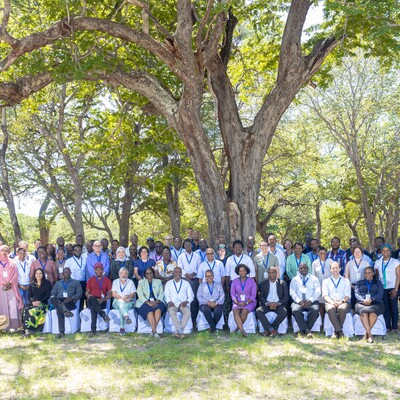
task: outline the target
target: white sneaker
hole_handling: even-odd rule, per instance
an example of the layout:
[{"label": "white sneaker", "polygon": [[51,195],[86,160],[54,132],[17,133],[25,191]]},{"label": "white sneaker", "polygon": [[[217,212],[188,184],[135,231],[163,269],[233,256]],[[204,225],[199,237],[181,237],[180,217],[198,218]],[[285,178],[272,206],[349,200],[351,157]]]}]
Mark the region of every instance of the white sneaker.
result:
[{"label": "white sneaker", "polygon": [[153,336],[153,337],[158,339],[159,338],[160,338],[159,334],[157,333],[156,332]]}]

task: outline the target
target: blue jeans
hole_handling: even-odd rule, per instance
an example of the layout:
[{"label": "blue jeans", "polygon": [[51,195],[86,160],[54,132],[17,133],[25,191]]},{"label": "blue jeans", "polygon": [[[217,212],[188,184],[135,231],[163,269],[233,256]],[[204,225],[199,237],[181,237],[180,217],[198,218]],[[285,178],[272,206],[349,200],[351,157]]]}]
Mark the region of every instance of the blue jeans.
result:
[{"label": "blue jeans", "polygon": [[19,289],[20,293],[23,300],[23,304],[25,305],[29,302],[28,295],[28,290],[26,290],[26,291],[20,288]]}]

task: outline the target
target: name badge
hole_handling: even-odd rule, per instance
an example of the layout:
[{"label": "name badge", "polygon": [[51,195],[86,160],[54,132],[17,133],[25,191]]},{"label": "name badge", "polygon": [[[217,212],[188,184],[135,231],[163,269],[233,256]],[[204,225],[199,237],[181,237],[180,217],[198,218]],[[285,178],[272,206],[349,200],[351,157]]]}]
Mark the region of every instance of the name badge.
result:
[{"label": "name badge", "polygon": [[214,302],[214,300],[211,296],[210,301],[213,302]]},{"label": "name badge", "polygon": [[156,300],[152,297],[150,297],[149,301],[154,301]]},{"label": "name badge", "polygon": [[370,294],[366,294],[366,298],[365,296],[366,300],[370,300],[371,299],[371,295]]},{"label": "name badge", "polygon": [[240,294],[240,301],[242,302],[246,301],[246,297],[245,294]]},{"label": "name badge", "polygon": [[301,292],[301,293],[305,294],[307,292],[307,288],[304,286],[302,286],[300,290]]},{"label": "name badge", "polygon": [[48,275],[49,274],[45,273],[45,278],[48,279]]},{"label": "name badge", "polygon": [[264,279],[267,279],[268,277],[268,273],[266,270],[264,273]]},{"label": "name badge", "polygon": [[101,293],[101,298],[105,298],[105,297],[104,293]]},{"label": "name badge", "polygon": [[3,277],[6,278],[8,277],[8,272],[7,271],[3,271]]},{"label": "name badge", "polygon": [[67,298],[68,297],[68,293],[67,292],[63,292],[63,298]]},{"label": "name badge", "polygon": [[357,279],[360,280],[361,278],[361,274],[362,273],[358,272],[357,272],[356,276],[357,274]]},{"label": "name badge", "polygon": [[58,269],[59,274],[62,274],[63,273],[63,269],[64,268],[60,267]]}]

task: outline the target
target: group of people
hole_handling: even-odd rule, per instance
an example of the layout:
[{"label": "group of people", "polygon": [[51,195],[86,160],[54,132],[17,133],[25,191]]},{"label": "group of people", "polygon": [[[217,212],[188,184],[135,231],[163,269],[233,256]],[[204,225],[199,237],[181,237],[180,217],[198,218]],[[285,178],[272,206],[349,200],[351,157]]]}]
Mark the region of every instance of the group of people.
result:
[{"label": "group of people", "polygon": [[[362,248],[357,237],[350,238],[348,250],[340,249],[340,238],[332,237],[330,250],[321,246],[318,240],[306,235],[306,243],[292,243],[288,238],[281,246],[273,234],[256,246],[254,238],[248,237],[245,243],[237,239],[229,247],[221,236],[214,250],[196,231],[188,230],[188,239],[166,237],[163,243],[147,237],[146,245],[139,246],[137,234],[130,237],[130,246],[121,246],[117,240],[113,240],[111,248],[107,239],[84,242],[82,236],[77,236],[75,245],[66,246],[63,237],[57,238],[57,247],[51,245],[41,246],[40,241],[35,241],[35,250],[29,255],[27,242],[23,241],[14,244],[12,253],[7,245],[0,245],[0,314],[8,318],[10,329],[24,331],[26,335],[42,329],[49,307],[57,309],[60,337],[65,334],[65,319],[73,316],[72,311],[78,307],[80,311],[87,307],[91,314],[91,334],[95,335],[98,315],[108,323],[107,303],[120,314],[120,333],[125,335],[125,325],[132,323],[130,310],[134,308],[139,316],[148,322],[152,336],[158,337],[157,326],[167,311],[176,331],[175,336],[182,338],[188,321],[195,327],[198,314],[202,313],[213,334],[222,319],[227,326],[228,316],[232,310],[236,331],[247,337],[244,326],[250,313],[255,313],[263,328],[265,336],[277,336],[280,323],[292,315],[302,335],[312,338],[312,328],[318,317],[327,314],[334,328],[333,338],[343,337],[343,327],[347,314],[352,311],[358,314],[365,329],[365,340],[373,342],[372,330],[379,316],[383,314],[388,331],[396,331],[398,323],[398,294],[400,283],[399,250],[393,251],[381,236],[375,240],[376,248],[372,254]],[[265,316],[271,312],[276,316],[272,321]]]}]

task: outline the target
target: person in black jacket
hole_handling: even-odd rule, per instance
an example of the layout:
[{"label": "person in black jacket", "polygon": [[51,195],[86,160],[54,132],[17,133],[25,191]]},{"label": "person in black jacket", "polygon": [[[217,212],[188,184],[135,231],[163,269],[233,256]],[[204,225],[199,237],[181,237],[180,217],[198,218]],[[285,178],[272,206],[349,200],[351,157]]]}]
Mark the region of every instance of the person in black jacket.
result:
[{"label": "person in black jacket", "polygon": [[[261,305],[256,311],[256,316],[260,321],[264,329],[264,335],[273,337],[278,334],[278,328],[280,324],[287,316],[287,304],[289,300],[288,288],[286,282],[277,278],[278,272],[277,267],[270,267],[268,270],[268,279],[264,281],[261,285],[259,301]],[[275,319],[271,324],[265,316],[265,314],[271,311],[277,314]]]}]

